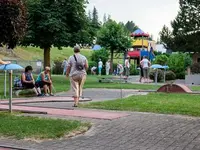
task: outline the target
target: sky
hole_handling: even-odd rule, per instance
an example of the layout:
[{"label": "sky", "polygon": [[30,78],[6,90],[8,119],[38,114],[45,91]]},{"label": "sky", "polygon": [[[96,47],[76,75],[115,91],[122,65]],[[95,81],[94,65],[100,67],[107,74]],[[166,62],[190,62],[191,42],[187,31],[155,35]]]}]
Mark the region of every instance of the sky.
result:
[{"label": "sky", "polygon": [[94,6],[98,9],[99,18],[102,22],[104,14],[111,15],[111,19],[115,20],[118,22],[122,22],[126,23],[128,21],[132,21],[142,29],[143,31],[153,35],[154,40],[155,40],[159,37],[159,33],[164,25],[166,25],[171,28],[170,23],[176,16],[178,14],[179,6],[178,0],[89,0],[89,4],[87,6],[87,11],[92,10]]}]

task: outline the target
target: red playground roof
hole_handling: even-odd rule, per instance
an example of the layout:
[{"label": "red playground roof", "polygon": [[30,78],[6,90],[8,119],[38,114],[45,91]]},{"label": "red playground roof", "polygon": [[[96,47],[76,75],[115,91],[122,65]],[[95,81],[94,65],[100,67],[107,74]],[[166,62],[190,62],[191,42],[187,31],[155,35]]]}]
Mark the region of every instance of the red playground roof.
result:
[{"label": "red playground roof", "polygon": [[128,55],[131,57],[140,57],[140,51],[128,51]]}]

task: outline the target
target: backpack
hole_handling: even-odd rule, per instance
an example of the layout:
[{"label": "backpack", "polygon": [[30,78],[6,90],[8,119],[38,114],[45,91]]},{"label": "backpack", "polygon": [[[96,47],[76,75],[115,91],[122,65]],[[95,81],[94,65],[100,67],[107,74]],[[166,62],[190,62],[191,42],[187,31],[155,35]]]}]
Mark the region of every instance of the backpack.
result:
[{"label": "backpack", "polygon": [[21,79],[20,78],[16,76],[14,79],[14,87],[22,87]]},{"label": "backpack", "polygon": [[75,55],[74,54],[74,58],[76,62],[76,68],[78,71],[82,71],[84,68],[84,67],[83,63],[77,61],[77,59]]}]

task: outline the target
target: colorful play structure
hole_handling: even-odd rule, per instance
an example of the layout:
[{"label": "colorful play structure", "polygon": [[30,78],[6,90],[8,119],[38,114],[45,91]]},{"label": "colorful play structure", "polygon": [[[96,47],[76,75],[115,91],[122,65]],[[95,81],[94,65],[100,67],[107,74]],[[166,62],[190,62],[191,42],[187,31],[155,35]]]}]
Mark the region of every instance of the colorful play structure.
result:
[{"label": "colorful play structure", "polygon": [[138,29],[132,33],[131,32],[131,36],[133,40],[132,44],[132,48],[127,52],[127,55],[131,57],[129,58],[136,60],[138,65],[143,56],[147,56],[147,57],[151,62],[155,57],[154,52],[153,52],[155,49],[155,41],[151,40],[148,33],[146,33],[140,29]]}]

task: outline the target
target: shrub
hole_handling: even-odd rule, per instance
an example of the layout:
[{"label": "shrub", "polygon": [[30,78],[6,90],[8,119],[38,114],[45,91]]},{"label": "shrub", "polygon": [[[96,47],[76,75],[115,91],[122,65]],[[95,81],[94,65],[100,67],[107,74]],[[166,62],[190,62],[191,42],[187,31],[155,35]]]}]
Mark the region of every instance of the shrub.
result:
[{"label": "shrub", "polygon": [[130,69],[130,75],[139,75],[139,70],[137,69],[137,65],[133,64],[131,64]]},{"label": "shrub", "polygon": [[[163,80],[164,75],[162,70],[158,69],[158,73],[157,80],[159,83],[162,79]],[[151,70],[149,74],[150,79],[155,81],[155,74],[156,70]]]},{"label": "shrub", "polygon": [[185,77],[185,71],[187,67],[191,65],[191,57],[189,55],[181,53],[177,53],[179,54],[173,54],[169,57],[168,64],[168,65],[170,69],[171,70],[176,74],[176,78],[180,79],[184,79]]},{"label": "shrub", "polygon": [[194,74],[199,74],[200,72],[200,63],[194,63],[191,67],[191,73]]},{"label": "shrub", "polygon": [[98,63],[99,61],[99,59],[101,59],[103,63],[104,66],[106,62],[109,58],[109,51],[105,50],[107,49],[102,48],[101,50],[94,51],[92,54],[91,59],[92,61]]},{"label": "shrub", "polygon": [[154,62],[155,64],[166,65],[168,61],[169,58],[165,55],[159,55],[157,56],[156,57],[156,58]]},{"label": "shrub", "polygon": [[[105,50],[107,49],[102,48],[101,50],[94,51],[94,52],[91,57],[91,60],[94,62],[98,63],[100,58],[103,63],[102,74],[103,75],[105,75],[106,70],[105,72],[105,66],[106,62],[109,58],[109,51]],[[98,75],[98,70],[97,73]]]},{"label": "shrub", "polygon": [[62,61],[58,60],[56,60],[55,59],[53,68],[52,73],[55,74],[62,74],[63,72],[63,68],[61,67],[62,63]]},{"label": "shrub", "polygon": [[172,71],[167,71],[165,75],[165,79],[168,80],[175,80],[176,78],[176,74]]}]

